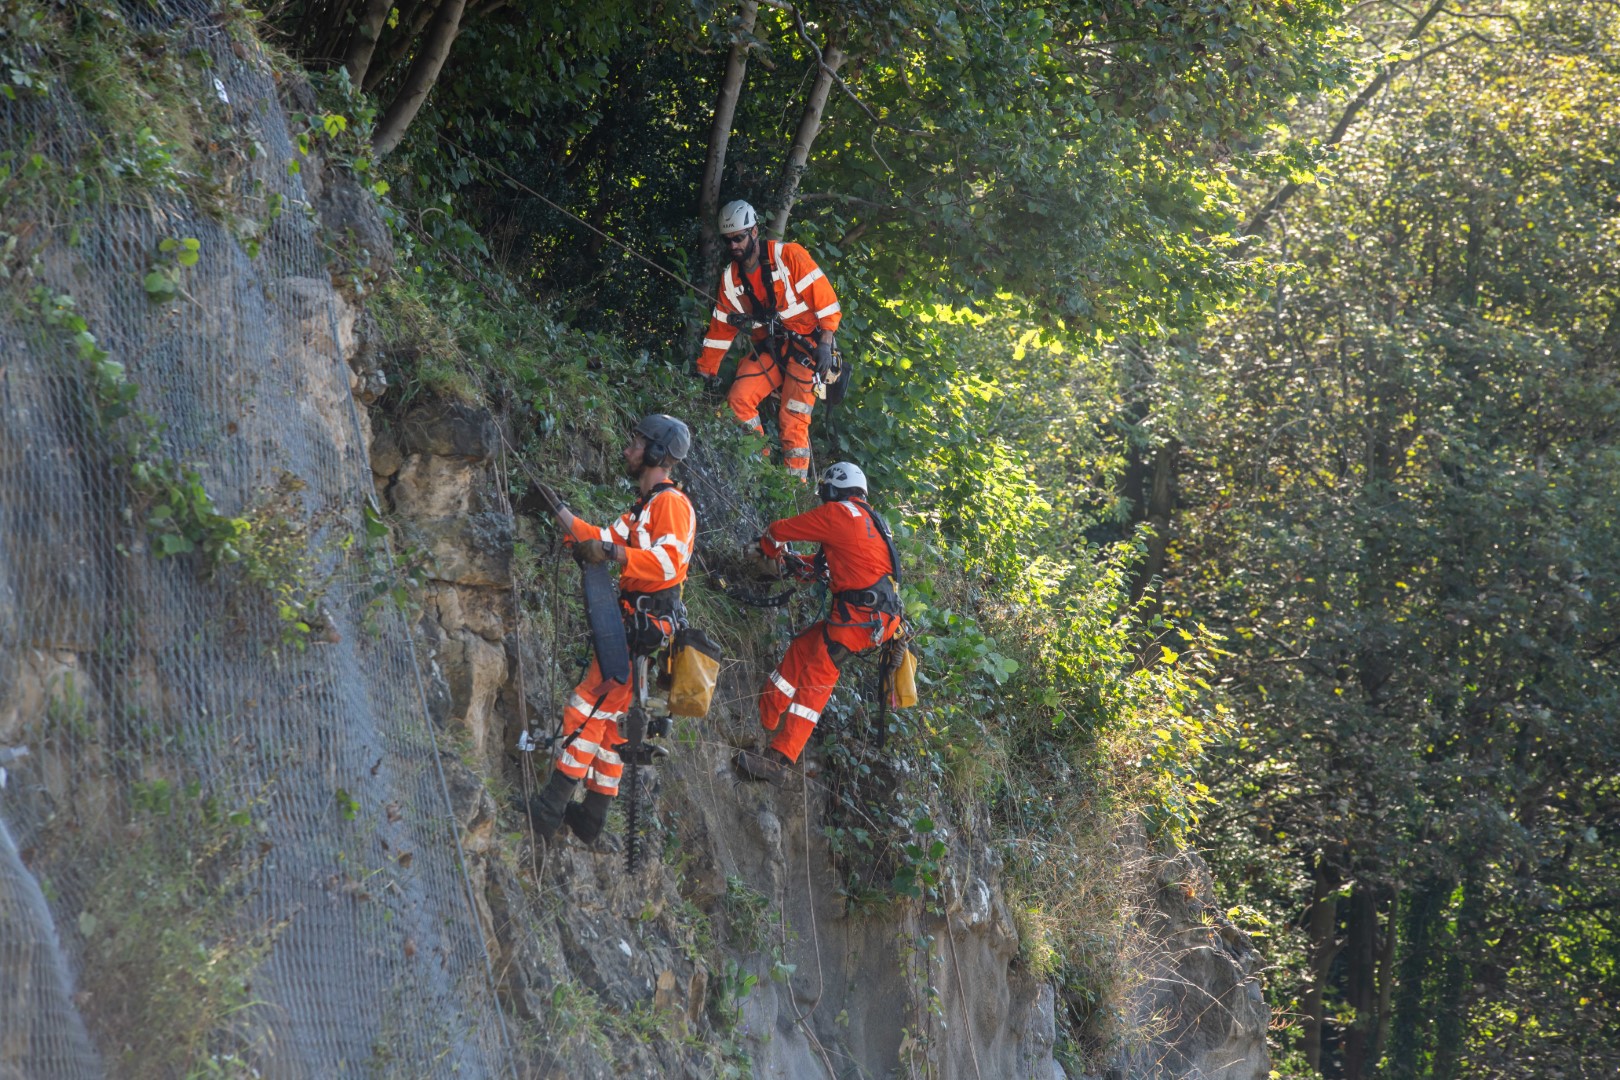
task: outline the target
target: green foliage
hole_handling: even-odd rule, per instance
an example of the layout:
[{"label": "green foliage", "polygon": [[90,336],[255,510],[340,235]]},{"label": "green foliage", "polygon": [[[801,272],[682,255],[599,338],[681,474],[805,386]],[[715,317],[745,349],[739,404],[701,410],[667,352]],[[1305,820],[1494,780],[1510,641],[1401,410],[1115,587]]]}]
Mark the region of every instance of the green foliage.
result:
[{"label": "green foliage", "polygon": [[181,271],[196,264],[200,257],[200,241],[195,238],[188,237],[183,239],[165,238],[159,243],[157,258],[141,281],[149,299],[156,303],[162,303],[175,298],[181,291]]},{"label": "green foliage", "polygon": [[253,1010],[259,1006],[250,989],[250,976],[267,954],[280,927],[249,923],[245,901],[260,858],[250,855],[253,805],[231,809],[194,782],[182,785],[161,778],[135,784],[126,842],[97,872],[77,923],[87,963],[97,971],[99,992],[88,999],[88,1010],[105,1028],[122,1033],[122,1066],[144,1074],[193,1077],[252,1075],[245,1062],[255,1056]]},{"label": "green foliage", "polygon": [[1302,188],[1291,203],[1289,228],[1267,250],[1298,262],[1275,296],[1241,306],[1212,327],[1196,367],[1206,409],[1195,431],[1174,603],[1223,632],[1234,654],[1224,665],[1237,737],[1221,749],[1208,835],[1222,876],[1273,939],[1275,1005],[1327,1018],[1288,1049],[1329,1075],[1406,1077],[1600,1075],[1615,1071],[1616,939],[1587,915],[1620,902],[1616,860],[1615,719],[1620,683],[1612,646],[1620,633],[1614,510],[1620,467],[1614,451],[1616,325],[1608,252],[1617,240],[1606,162],[1620,151],[1620,123],[1593,104],[1617,93],[1613,11],[1584,5],[1503,3],[1490,9],[1504,34],[1453,39],[1462,24],[1441,20],[1419,46],[1445,48],[1399,77],[1333,163],[1333,185]]},{"label": "green foliage", "polygon": [[726,891],[722,897],[722,907],[726,916],[728,937],[745,953],[758,953],[764,951],[769,944],[771,932],[774,928],[773,910],[769,898],[753,888],[740,878],[728,876],[726,880]]}]

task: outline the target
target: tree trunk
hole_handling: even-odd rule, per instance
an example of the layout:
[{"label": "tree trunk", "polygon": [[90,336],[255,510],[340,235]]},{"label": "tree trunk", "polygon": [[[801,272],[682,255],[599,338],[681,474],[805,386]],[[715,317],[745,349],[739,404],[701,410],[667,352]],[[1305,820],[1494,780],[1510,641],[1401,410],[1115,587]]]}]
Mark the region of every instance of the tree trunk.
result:
[{"label": "tree trunk", "polygon": [[435,83],[458,33],[466,0],[444,0],[427,30],[427,35],[404,79],[401,89],[379,122],[373,137],[373,150],[378,157],[384,157],[396,147]]},{"label": "tree trunk", "polygon": [[1333,894],[1335,890],[1325,856],[1318,855],[1313,868],[1312,899],[1307,914],[1308,955],[1309,959],[1308,981],[1302,1000],[1302,1049],[1310,1068],[1316,1073],[1321,1073],[1324,1020],[1324,990],[1332,963],[1338,950],[1337,933],[1337,904]]},{"label": "tree trunk", "polygon": [[1464,1041],[1466,996],[1473,982],[1473,967],[1470,956],[1485,904],[1484,890],[1476,876],[1476,867],[1470,866],[1462,882],[1462,897],[1455,923],[1455,936],[1445,944],[1447,951],[1440,988],[1429,1009],[1434,1020],[1435,1048],[1430,1075],[1434,1080],[1456,1080],[1461,1074],[1460,1050]]},{"label": "tree trunk", "polygon": [[1397,908],[1393,900],[1389,905],[1389,913],[1385,923],[1379,952],[1378,969],[1378,994],[1376,1010],[1376,1021],[1369,1060],[1375,1064],[1382,1059],[1388,1040],[1391,1018],[1391,1007],[1395,983],[1394,969],[1398,937]]},{"label": "tree trunk", "polygon": [[750,42],[757,19],[758,0],[741,0],[736,18],[732,44],[721,88],[716,101],[701,186],[698,210],[702,237],[700,282],[707,283],[716,279],[723,254],[716,224],[720,202],[720,193],[726,156],[740,91],[747,67]]},{"label": "tree trunk", "polygon": [[388,13],[393,8],[393,0],[368,0],[366,8],[362,14],[353,34],[345,61],[351,85],[357,88],[362,86],[374,52],[385,24]]},{"label": "tree trunk", "polygon": [[1424,1003],[1435,930],[1453,887],[1451,882],[1431,879],[1422,883],[1404,906],[1399,982],[1392,1010],[1389,1077],[1393,1080],[1418,1080],[1427,1047]]},{"label": "tree trunk", "polygon": [[1377,955],[1376,941],[1378,918],[1375,892],[1370,884],[1359,881],[1353,887],[1349,903],[1346,986],[1346,1000],[1354,1011],[1354,1020],[1344,1034],[1344,1065],[1342,1074],[1345,1080],[1365,1080],[1377,1060],[1370,1054],[1371,1037],[1375,1026]]},{"label": "tree trunk", "polygon": [[[1173,518],[1176,507],[1176,483],[1175,464],[1180,446],[1179,441],[1173,439],[1155,450],[1150,469],[1144,461],[1141,470],[1138,507],[1139,519],[1152,526],[1153,535],[1147,542],[1146,557],[1137,572],[1132,591],[1132,601],[1140,600],[1164,572]],[[1155,590],[1153,613],[1157,613],[1158,596]]]},{"label": "tree trunk", "polygon": [[771,237],[779,240],[783,238],[812,145],[819,132],[826,103],[834,82],[834,76],[847,57],[830,39],[817,68],[817,77],[807,98],[798,128],[784,167],[769,231]]},{"label": "tree trunk", "polygon": [[372,63],[362,88],[368,92],[374,92],[394,66],[406,56],[438,10],[438,0],[408,0],[401,7],[395,31],[390,37],[390,45],[381,64]]}]

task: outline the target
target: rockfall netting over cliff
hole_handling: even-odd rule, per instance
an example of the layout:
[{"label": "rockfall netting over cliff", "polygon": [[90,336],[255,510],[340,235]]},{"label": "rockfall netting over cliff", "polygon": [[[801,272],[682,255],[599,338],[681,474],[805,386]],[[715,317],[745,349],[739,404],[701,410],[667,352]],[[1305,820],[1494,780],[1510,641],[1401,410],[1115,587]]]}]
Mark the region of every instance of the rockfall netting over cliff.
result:
[{"label": "rockfall netting over cliff", "polygon": [[[0,1074],[42,1078],[102,1075],[487,1075],[509,1073],[511,1059],[407,624],[393,597],[400,569],[368,507],[367,435],[342,354],[354,315],[335,290],[271,65],[204,5],[169,4],[82,12],[78,17],[128,20],[119,30],[141,64],[168,65],[171,88],[194,102],[191,141],[205,149],[206,173],[190,172],[138,128],[111,139],[104,120],[48,70],[0,105],[0,246],[5,274],[0,320],[0,750],[15,750],[0,809]],[[76,77],[118,79],[118,69],[90,67]]]}]

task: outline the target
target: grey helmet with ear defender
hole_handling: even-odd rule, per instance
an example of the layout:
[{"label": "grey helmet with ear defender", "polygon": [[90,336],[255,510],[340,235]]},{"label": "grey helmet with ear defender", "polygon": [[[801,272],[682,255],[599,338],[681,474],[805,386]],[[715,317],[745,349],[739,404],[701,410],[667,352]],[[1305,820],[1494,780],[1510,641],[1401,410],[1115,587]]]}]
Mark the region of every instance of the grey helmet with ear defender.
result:
[{"label": "grey helmet with ear defender", "polygon": [[650,414],[639,421],[633,430],[647,440],[642,462],[648,467],[667,467],[684,459],[690,449],[691,439],[687,424],[667,414]]}]

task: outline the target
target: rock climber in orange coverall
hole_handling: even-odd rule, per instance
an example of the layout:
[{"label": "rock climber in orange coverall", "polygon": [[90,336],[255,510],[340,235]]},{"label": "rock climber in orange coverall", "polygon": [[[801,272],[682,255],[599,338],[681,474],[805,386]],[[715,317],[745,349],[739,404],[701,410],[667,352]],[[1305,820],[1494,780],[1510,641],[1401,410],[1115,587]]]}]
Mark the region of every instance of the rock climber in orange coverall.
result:
[{"label": "rock climber in orange coverall", "polygon": [[737,420],[763,436],[758,407],[773,391],[780,391],[779,425],[785,465],[791,474],[806,482],[810,463],[809,431],[817,380],[827,381],[834,368],[834,336],[841,319],[841,307],[829,281],[805,249],[796,243],[760,240],[756,212],[741,200],[729,203],[720,211],[719,228],[732,260],[721,275],[718,298],[696,367],[701,376],[716,381],[720,364],[739,331],[729,318],[739,315],[763,317],[773,314],[802,341],[785,334],[773,341],[763,327],[752,329],[754,351],[741,361],[727,399]]},{"label": "rock climber in orange coverall", "polygon": [[[690,499],[669,480],[669,471],[691,448],[687,425],[672,417],[657,413],[641,420],[624,455],[629,474],[638,481],[640,496],[630,511],[609,528],[598,528],[573,515],[549,487],[538,485],[540,498],[557,517],[582,563],[617,562],[620,566],[619,595],[632,655],[648,655],[662,646],[674,631],[676,619],[684,613],[680,597],[695,539],[695,515]],[[563,820],[587,844],[600,835],[611,799],[616,796],[625,765],[618,750],[626,741],[619,728],[632,702],[631,685],[604,678],[595,657],[566,705],[554,769],[545,788],[527,806],[537,834],[549,840]],[[588,791],[582,803],[572,803],[573,790],[582,778]]]},{"label": "rock climber in orange coverall", "polygon": [[[866,478],[856,465],[841,462],[826,469],[816,490],[824,503],[812,511],[771,524],[757,543],[767,559],[782,560],[784,570],[802,578],[818,578],[823,568],[833,595],[832,613],[796,637],[762,688],[758,709],[762,728],[775,733],[766,752],[740,751],[735,764],[746,778],[781,783],[790,765],[797,761],[838,680],[841,663],[890,639],[901,626],[903,609],[898,592],[899,567],[888,528],[866,503]],[[817,541],[822,548],[814,560],[788,553],[783,545],[789,541]]]}]

